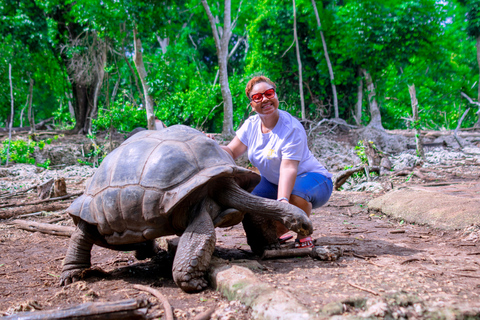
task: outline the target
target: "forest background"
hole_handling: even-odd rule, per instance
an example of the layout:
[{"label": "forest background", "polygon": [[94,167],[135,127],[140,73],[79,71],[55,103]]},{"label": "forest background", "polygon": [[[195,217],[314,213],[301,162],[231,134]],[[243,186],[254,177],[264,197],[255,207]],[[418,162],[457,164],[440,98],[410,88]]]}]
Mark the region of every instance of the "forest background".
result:
[{"label": "forest background", "polygon": [[[0,0],[0,123],[7,128],[13,108],[13,126],[17,127],[53,117],[56,127],[86,134],[114,128],[125,133],[137,127],[150,127],[154,114],[167,125],[184,124],[206,131],[231,135],[252,111],[244,91],[247,81],[254,75],[266,75],[276,82],[281,108],[306,121],[319,121],[325,118],[341,118],[354,125],[393,129],[418,128],[439,130],[455,128],[464,111],[470,110],[462,123],[463,127],[479,126],[476,102],[480,100],[479,70],[480,56],[480,0],[420,0],[412,1],[390,0],[250,0],[201,1],[55,0]],[[408,89],[414,86],[418,101],[420,121],[412,121],[412,97]]]}]

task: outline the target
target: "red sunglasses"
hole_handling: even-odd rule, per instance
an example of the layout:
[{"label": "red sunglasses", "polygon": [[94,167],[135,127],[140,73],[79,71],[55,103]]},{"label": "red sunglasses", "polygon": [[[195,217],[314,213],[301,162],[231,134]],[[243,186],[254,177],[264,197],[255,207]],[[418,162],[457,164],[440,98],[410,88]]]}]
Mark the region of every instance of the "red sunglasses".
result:
[{"label": "red sunglasses", "polygon": [[271,88],[262,93],[257,93],[251,96],[251,99],[255,102],[257,103],[262,101],[264,96],[268,99],[272,99],[275,95],[275,89],[273,88]]}]

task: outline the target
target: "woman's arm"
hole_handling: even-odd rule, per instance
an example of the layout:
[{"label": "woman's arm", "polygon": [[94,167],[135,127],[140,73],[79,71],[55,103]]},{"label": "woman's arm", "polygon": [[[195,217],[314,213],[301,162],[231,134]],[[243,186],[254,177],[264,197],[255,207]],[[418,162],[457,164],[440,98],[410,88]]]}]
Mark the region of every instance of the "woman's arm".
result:
[{"label": "woman's arm", "polygon": [[220,147],[224,150],[235,160],[242,155],[247,151],[247,146],[240,141],[238,137],[236,137],[226,146],[222,146]]},{"label": "woman's arm", "polygon": [[[291,193],[295,184],[297,174],[298,170],[299,161],[286,159],[282,159],[280,167],[280,175],[279,179],[278,188],[277,199],[285,198],[290,199]],[[289,202],[285,200],[281,201]]]}]

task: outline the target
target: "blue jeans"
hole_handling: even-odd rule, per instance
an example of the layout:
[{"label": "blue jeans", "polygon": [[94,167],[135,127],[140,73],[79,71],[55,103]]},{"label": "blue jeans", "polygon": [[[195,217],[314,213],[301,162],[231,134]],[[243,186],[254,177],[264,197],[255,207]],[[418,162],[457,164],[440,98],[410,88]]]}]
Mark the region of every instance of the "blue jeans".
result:
[{"label": "blue jeans", "polygon": [[[312,203],[312,209],[320,207],[327,203],[332,193],[333,185],[331,178],[328,178],[318,173],[308,172],[297,176],[292,194],[300,197],[311,203]],[[277,199],[278,186],[270,182],[262,176],[260,182],[251,193],[264,198]]]}]

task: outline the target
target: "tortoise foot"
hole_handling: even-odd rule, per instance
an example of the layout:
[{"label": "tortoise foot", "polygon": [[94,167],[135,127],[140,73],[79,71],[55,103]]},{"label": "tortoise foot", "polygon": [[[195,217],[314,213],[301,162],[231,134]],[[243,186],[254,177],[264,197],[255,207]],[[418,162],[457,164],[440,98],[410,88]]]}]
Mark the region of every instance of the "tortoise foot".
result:
[{"label": "tortoise foot", "polygon": [[60,285],[65,286],[70,284],[84,279],[90,277],[96,277],[105,278],[109,276],[104,270],[98,267],[93,267],[85,268],[80,268],[72,269],[63,271],[60,278]]},{"label": "tortoise foot", "polygon": [[83,271],[86,269],[73,269],[71,270],[63,271],[60,278],[60,286],[65,286],[78,281],[82,279],[83,277],[82,278]]},{"label": "tortoise foot", "polygon": [[191,279],[188,281],[177,281],[178,286],[185,292],[190,293],[194,293],[199,292],[207,288],[208,284],[206,280],[202,277],[200,278],[195,278]]}]

